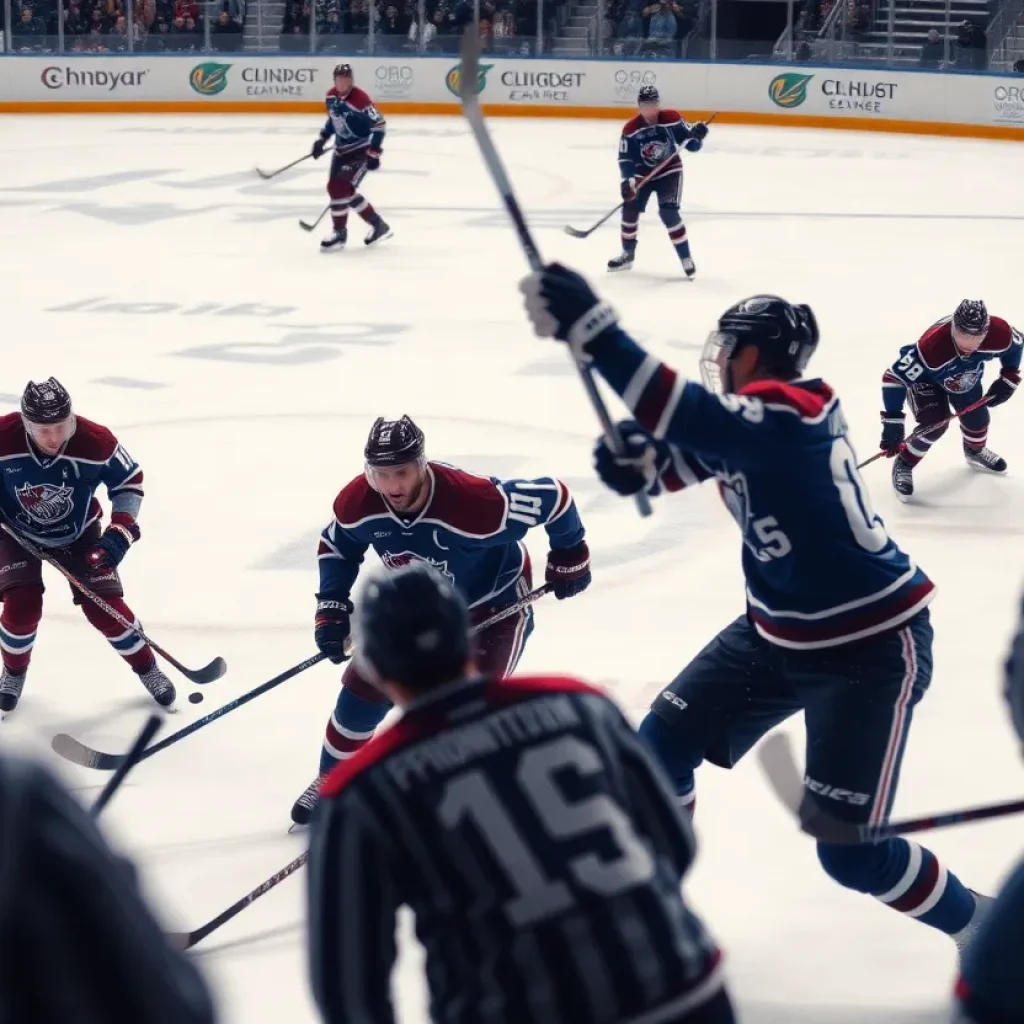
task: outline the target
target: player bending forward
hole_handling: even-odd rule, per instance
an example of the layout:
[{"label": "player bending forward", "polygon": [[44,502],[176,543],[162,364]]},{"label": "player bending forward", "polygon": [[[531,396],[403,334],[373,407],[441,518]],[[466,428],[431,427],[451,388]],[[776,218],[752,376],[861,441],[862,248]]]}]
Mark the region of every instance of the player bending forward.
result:
[{"label": "player bending forward", "polygon": [[[883,374],[882,449],[894,456],[891,481],[899,499],[906,501],[913,495],[913,470],[947,429],[946,421],[954,412],[961,413],[985,399],[985,403],[959,417],[965,458],[975,468],[1001,474],[1007,471],[1007,461],[986,447],[991,409],[1007,401],[1017,388],[1021,378],[1022,335],[1001,318],[990,318],[983,301],[963,300],[952,315],[931,326],[916,344],[902,347],[898,360]],[[905,440],[903,406],[907,398],[919,427],[937,426],[910,440]],[[1001,361],[1001,373],[983,394],[984,362],[996,358]]]},{"label": "player bending forward", "polygon": [[[1016,1024],[1024,1020],[1024,861],[1004,884],[963,960],[960,978],[956,990],[958,1008],[955,1019],[958,1024]],[[1005,672],[1005,691],[1014,728],[1024,743],[1024,599],[1020,619]]]},{"label": "player bending forward", "polygon": [[[683,169],[678,149],[696,152],[701,148],[709,126],[700,122],[688,125],[677,110],[660,110],[658,89],[648,85],[641,88],[638,95],[639,113],[624,125],[619,143],[620,192],[624,202],[621,221],[622,254],[608,261],[608,270],[615,271],[632,269],[637,244],[638,222],[652,195],[657,195],[660,216],[687,277],[694,277],[695,268],[680,211]],[[638,186],[639,181],[672,156],[650,181]]]},{"label": "player bending forward", "polygon": [[[396,421],[376,420],[365,447],[365,471],[342,489],[334,504],[334,518],[322,535],[318,554],[320,579],[315,625],[315,644],[334,663],[343,662],[350,632],[351,592],[365,553],[371,545],[389,570],[418,560],[434,566],[457,587],[469,604],[476,623],[528,596],[532,585],[530,558],[522,541],[530,527],[544,526],[550,543],[545,579],[559,600],[579,595],[591,582],[590,559],[584,529],[568,487],[555,478],[501,480],[476,475],[426,458],[424,435],[407,415]],[[342,759],[349,757],[368,741],[392,705],[351,661],[342,675],[342,689],[324,739],[318,776],[292,806],[292,820],[299,825],[307,823],[322,778]],[[533,629],[533,609],[528,605],[477,635],[474,657],[481,670],[500,677],[512,674]]]},{"label": "player bending forward", "polygon": [[[140,534],[137,519],[143,495],[143,472],[108,429],[73,413],[70,395],[55,378],[39,383],[29,382],[21,399],[21,412],[0,416],[0,513],[8,526],[47,553],[123,616],[138,625],[132,610],[125,603],[117,567]],[[21,696],[44,605],[41,563],[6,533],[0,533],[0,650],[4,666],[0,681],[0,715],[14,710]],[[152,651],[135,630],[126,630],[91,601],[72,589],[73,600],[139,677],[158,704],[169,708],[175,700],[175,688],[157,665]],[[102,509],[94,494],[100,484],[105,485],[112,504],[111,525],[101,531]]]},{"label": "player bending forward", "polygon": [[[838,397],[823,380],[799,380],[820,338],[812,310],[771,295],[754,296],[727,309],[705,344],[701,364],[705,385],[685,381],[620,329],[613,309],[600,302],[582,276],[556,265],[526,279],[527,307],[538,333],[567,340],[623,397],[639,422],[624,427],[628,458],[617,460],[603,443],[596,450],[598,474],[618,494],[676,489],[714,479],[742,534],[747,611],[715,637],[656,699],[640,730],[666,765],[682,804],[694,802],[694,770],[705,760],[729,769],[771,728],[803,709],[807,734],[804,818],[813,832],[818,812],[850,823],[881,825],[890,814],[912,713],[931,681],[933,636],[927,608],[935,586],[893,541],[869,504]],[[966,943],[982,903],[931,852],[899,837],[878,844],[838,845],[818,841],[819,862],[834,880]]]},{"label": "player bending forward", "polygon": [[327,188],[334,231],[321,242],[321,252],[343,251],[347,241],[347,220],[350,212],[358,213],[372,228],[364,240],[366,245],[372,245],[391,236],[391,228],[357,189],[367,171],[378,171],[386,124],[367,93],[354,85],[353,72],[350,64],[344,63],[335,67],[333,75],[334,86],[328,91],[326,98],[327,120],[312,148],[312,156],[317,159],[322,156],[332,135],[336,139]]},{"label": "player bending forward", "polygon": [[731,1024],[733,1017],[721,977],[720,952],[682,900],[680,884],[694,857],[694,835],[675,805],[667,781],[613,702],[576,678],[550,676],[502,680],[474,666],[466,602],[435,570],[420,564],[376,579],[365,588],[357,615],[355,660],[404,712],[400,723],[331,773],[313,822],[309,866],[309,950],[313,994],[326,1024],[394,1022],[389,983],[396,956],[396,911],[411,907],[425,952],[431,1019],[449,1024],[641,1024]]}]

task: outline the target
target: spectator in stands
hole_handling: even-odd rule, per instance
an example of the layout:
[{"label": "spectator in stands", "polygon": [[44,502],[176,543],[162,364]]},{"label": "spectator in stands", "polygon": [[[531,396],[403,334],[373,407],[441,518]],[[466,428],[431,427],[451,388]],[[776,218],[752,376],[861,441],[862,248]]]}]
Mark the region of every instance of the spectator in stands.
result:
[{"label": "spectator in stands", "polygon": [[108,48],[114,52],[126,52],[130,49],[128,40],[129,36],[126,17],[122,14],[118,14],[116,17],[110,33],[110,38],[108,42]]},{"label": "spectator in stands", "polygon": [[351,0],[349,11],[345,16],[343,23],[346,34],[366,37],[369,33],[369,14],[366,0]]},{"label": "spectator in stands", "polygon": [[986,70],[988,62],[987,51],[987,37],[985,31],[980,25],[972,24],[969,20],[965,20],[958,29],[956,63],[956,67],[971,70]]},{"label": "spectator in stands", "polygon": [[924,68],[938,69],[942,64],[944,57],[944,44],[937,29],[931,29],[928,33],[927,40],[922,46],[919,61],[919,67]]},{"label": "spectator in stands", "polygon": [[242,27],[232,19],[227,11],[223,10],[219,13],[216,21],[211,28],[211,45],[213,49],[224,52],[238,51],[241,47],[242,39]]},{"label": "spectator in stands", "polygon": [[809,42],[805,39],[799,42],[794,53],[794,60],[800,62],[806,62],[812,60],[812,50]]},{"label": "spectator in stands", "polygon": [[161,53],[169,50],[168,40],[170,25],[163,17],[158,16],[155,23],[154,31],[150,33],[147,40],[146,47],[147,51],[157,53]]},{"label": "spectator in stands", "polygon": [[1020,74],[1024,74],[1024,57],[1014,62],[1013,69],[1014,72]]},{"label": "spectator in stands", "polygon": [[20,19],[13,24],[11,32],[12,37],[12,48],[16,50],[29,50],[42,49],[45,28],[39,20],[35,18],[31,8],[26,7],[21,10]]},{"label": "spectator in stands", "polygon": [[677,29],[677,22],[669,2],[658,2],[645,10],[651,12],[647,35],[648,41],[652,48],[667,55],[672,53]]},{"label": "spectator in stands", "polygon": [[133,21],[137,34],[137,40],[150,31],[155,21],[156,15],[156,0],[132,0]]},{"label": "spectator in stands", "polygon": [[198,19],[199,13],[198,5],[194,0],[174,0],[173,7],[173,14],[174,18],[184,18],[190,16],[194,19]]},{"label": "spectator in stands", "polygon": [[377,31],[380,37],[379,44],[382,52],[395,52],[401,50],[409,29],[408,21],[395,4],[389,3],[384,9]]},{"label": "spectator in stands", "polygon": [[81,12],[80,5],[80,0],[70,0],[69,6],[63,8],[65,23],[64,31],[66,36],[68,35],[77,37],[86,35],[87,29],[87,24],[85,19]]},{"label": "spectator in stands", "polygon": [[433,20],[426,20],[421,34],[418,15],[411,18],[407,38],[410,46],[422,52],[433,42],[436,35],[436,27]]}]

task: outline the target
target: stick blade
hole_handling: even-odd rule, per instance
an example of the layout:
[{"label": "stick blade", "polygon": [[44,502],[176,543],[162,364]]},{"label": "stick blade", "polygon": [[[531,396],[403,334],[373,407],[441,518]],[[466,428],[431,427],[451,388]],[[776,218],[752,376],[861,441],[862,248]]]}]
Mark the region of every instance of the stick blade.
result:
[{"label": "stick blade", "polygon": [[227,665],[223,658],[218,656],[206,666],[197,670],[187,670],[182,673],[192,682],[200,685],[212,682],[222,677],[227,672]]},{"label": "stick blade", "polygon": [[312,232],[316,226],[302,220],[300,220],[299,225],[302,229],[308,232]]},{"label": "stick blade", "polygon": [[257,166],[255,170],[259,177],[264,180],[268,180],[274,176],[272,173],[263,170]]},{"label": "stick blade", "polygon": [[175,950],[183,952],[189,949],[195,944],[194,933],[173,932],[166,935],[168,941]]},{"label": "stick blade", "polygon": [[579,230],[571,226],[567,225],[564,228],[564,232],[569,236],[580,239],[588,237],[589,232]]},{"label": "stick blade", "polygon": [[803,780],[792,749],[792,745],[788,736],[780,732],[776,732],[769,735],[758,748],[757,755],[759,762],[773,792],[779,801],[795,816],[799,816],[804,794]]},{"label": "stick blade", "polygon": [[125,759],[124,755],[115,755],[99,751],[87,746],[66,733],[59,733],[51,740],[51,747],[58,755],[71,762],[81,766],[99,770],[110,771],[118,768]]}]

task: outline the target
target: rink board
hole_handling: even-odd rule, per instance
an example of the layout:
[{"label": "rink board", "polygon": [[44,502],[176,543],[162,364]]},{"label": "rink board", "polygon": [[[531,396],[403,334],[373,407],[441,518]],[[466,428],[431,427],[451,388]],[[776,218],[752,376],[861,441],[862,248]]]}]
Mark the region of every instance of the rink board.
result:
[{"label": "rink board", "polygon": [[[690,117],[717,113],[722,123],[864,130],[1006,139],[1024,139],[1024,86],[1018,76],[904,71],[774,64],[493,58],[482,62],[479,90],[485,112],[498,116],[623,118],[634,106],[641,85],[656,85],[667,104],[684,107]],[[338,56],[226,56],[218,60],[142,54],[95,57],[15,56],[0,60],[0,113],[319,113]],[[388,114],[458,114],[459,70],[455,57],[351,57],[357,79]]]}]

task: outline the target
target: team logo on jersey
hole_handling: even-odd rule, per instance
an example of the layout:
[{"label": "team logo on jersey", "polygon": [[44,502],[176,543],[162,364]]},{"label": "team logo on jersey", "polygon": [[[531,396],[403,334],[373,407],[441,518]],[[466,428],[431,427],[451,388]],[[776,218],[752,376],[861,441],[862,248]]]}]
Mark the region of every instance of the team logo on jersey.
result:
[{"label": "team logo on jersey", "polygon": [[640,150],[641,158],[645,164],[652,167],[656,166],[669,156],[670,152],[670,148],[666,142],[662,140],[652,140],[642,144]]},{"label": "team logo on jersey", "polygon": [[955,394],[964,394],[976,386],[983,374],[983,368],[979,366],[945,378],[943,382],[943,386],[947,392]]},{"label": "team logo on jersey", "polygon": [[[456,65],[449,70],[446,76],[446,86],[451,93],[457,96],[461,96],[461,65]],[[486,74],[495,66],[491,64],[480,64],[478,68],[476,87],[476,94],[482,93],[486,86]]]},{"label": "team logo on jersey", "polygon": [[189,74],[189,83],[193,91],[204,96],[213,96],[223,91],[228,85],[227,74],[232,65],[213,62],[205,62],[194,67]]},{"label": "team logo on jersey", "polygon": [[448,568],[448,560],[440,561],[408,551],[402,552],[385,552],[381,554],[381,560],[387,569],[394,570],[416,562],[424,563],[431,566],[451,583],[455,584],[455,576]]},{"label": "team logo on jersey", "polygon": [[785,73],[777,76],[770,82],[768,92],[773,103],[780,107],[788,109],[797,107],[804,103],[807,97],[807,87],[814,76],[794,73]]},{"label": "team logo on jersey", "polygon": [[74,510],[73,488],[69,486],[44,483],[42,484],[27,484],[15,489],[15,493],[20,505],[30,519],[39,524],[50,525],[57,523],[69,516]]}]

